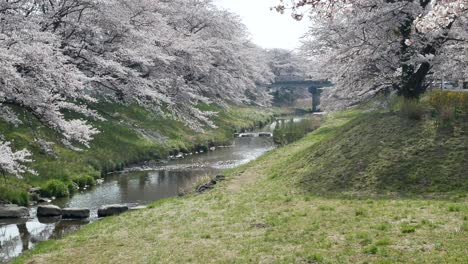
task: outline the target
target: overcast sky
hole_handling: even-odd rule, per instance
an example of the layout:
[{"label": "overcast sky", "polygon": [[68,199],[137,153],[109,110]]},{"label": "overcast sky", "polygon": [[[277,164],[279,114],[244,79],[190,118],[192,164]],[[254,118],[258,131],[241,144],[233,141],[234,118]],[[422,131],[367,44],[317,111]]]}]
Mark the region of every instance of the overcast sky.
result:
[{"label": "overcast sky", "polygon": [[305,20],[300,22],[296,21],[288,14],[281,15],[275,11],[270,11],[270,8],[279,2],[279,0],[214,0],[216,4],[233,12],[238,14],[249,29],[252,36],[252,40],[257,44],[266,48],[278,48],[293,49],[299,47],[299,39],[307,30],[307,21]]}]

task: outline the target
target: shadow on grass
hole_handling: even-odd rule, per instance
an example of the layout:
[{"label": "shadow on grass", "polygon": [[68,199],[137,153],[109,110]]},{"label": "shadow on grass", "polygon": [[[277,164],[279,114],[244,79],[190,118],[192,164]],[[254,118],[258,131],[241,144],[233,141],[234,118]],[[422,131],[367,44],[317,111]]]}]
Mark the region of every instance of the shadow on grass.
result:
[{"label": "shadow on grass", "polygon": [[[462,132],[457,134],[452,130],[438,128],[432,120],[414,121],[396,114],[388,113],[366,113],[359,116],[340,126],[333,126],[321,128],[305,140],[311,140],[318,137],[324,138],[311,146],[291,155],[289,159],[280,166],[280,174],[288,174],[298,178],[298,188],[307,194],[317,194],[334,197],[338,194],[348,193],[347,197],[367,198],[372,197],[412,198],[416,197],[429,198],[456,197],[468,191],[468,135]],[[456,123],[456,130],[466,131],[468,127],[466,123]]]}]

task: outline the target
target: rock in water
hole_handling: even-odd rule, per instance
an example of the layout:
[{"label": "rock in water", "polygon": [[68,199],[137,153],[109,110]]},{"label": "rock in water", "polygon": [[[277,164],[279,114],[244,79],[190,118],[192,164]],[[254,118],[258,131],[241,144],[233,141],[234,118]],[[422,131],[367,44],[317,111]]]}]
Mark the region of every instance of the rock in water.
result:
[{"label": "rock in water", "polygon": [[0,205],[0,218],[20,218],[27,217],[29,216],[29,212],[28,208],[15,205]]},{"label": "rock in water", "polygon": [[39,197],[38,198],[37,202],[42,203],[50,203],[53,201],[47,198]]},{"label": "rock in water", "polygon": [[69,219],[84,219],[89,218],[90,214],[90,210],[85,208],[65,208],[67,209],[62,209],[62,218]]},{"label": "rock in water", "polygon": [[119,214],[124,212],[128,210],[129,209],[128,206],[124,205],[107,205],[98,209],[98,217],[105,217]]},{"label": "rock in water", "polygon": [[62,211],[60,208],[60,207],[53,205],[39,205],[37,209],[37,216],[40,217],[51,217],[60,216],[62,215]]}]

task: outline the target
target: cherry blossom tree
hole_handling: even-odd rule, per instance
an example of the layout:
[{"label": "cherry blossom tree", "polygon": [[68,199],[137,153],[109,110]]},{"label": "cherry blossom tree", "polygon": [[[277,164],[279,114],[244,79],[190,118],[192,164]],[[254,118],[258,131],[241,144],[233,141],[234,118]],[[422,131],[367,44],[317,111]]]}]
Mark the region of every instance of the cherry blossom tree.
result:
[{"label": "cherry blossom tree", "polygon": [[[266,53],[251,43],[245,27],[238,17],[227,11],[219,9],[209,0],[136,0],[108,0],[104,1],[86,0],[0,0],[0,118],[17,125],[24,121],[16,115],[18,111],[27,111],[44,125],[58,132],[67,146],[76,150],[75,144],[87,146],[99,131],[90,125],[89,119],[105,121],[90,105],[104,100],[122,104],[138,104],[163,116],[179,119],[195,130],[202,131],[205,126],[214,126],[210,118],[217,113],[200,111],[197,106],[201,103],[214,103],[225,106],[232,104],[255,104],[265,106],[270,103],[270,96],[258,87],[271,81],[273,76],[266,62]],[[66,117],[65,112],[79,113],[82,117],[71,119]]]},{"label": "cherry blossom tree", "polygon": [[10,119],[16,119],[14,111],[9,110],[9,107],[15,106],[25,109],[46,125],[58,131],[63,135],[65,140],[78,142],[87,145],[97,131],[81,119],[70,120],[64,119],[63,110],[70,110],[99,119],[98,115],[84,105],[76,102],[79,100],[94,101],[83,93],[86,77],[70,63],[60,50],[60,41],[54,34],[42,31],[40,25],[44,21],[26,1],[3,1],[0,7],[0,13],[2,17],[2,22],[0,26],[0,103],[3,115],[8,115]]},{"label": "cherry blossom tree", "polygon": [[444,75],[452,70],[447,67],[457,61],[456,65],[466,65],[467,57],[459,56],[456,50],[466,50],[467,40],[460,32],[466,32],[467,0],[461,0],[360,0],[356,1],[336,0],[303,0],[292,1],[290,5],[280,4],[275,9],[281,13],[291,8],[294,19],[302,19],[307,15],[312,20],[308,38],[303,47],[303,52],[320,62],[318,73],[334,81],[336,87],[328,96],[329,101],[336,104],[341,98],[344,105],[362,100],[383,90],[396,90],[401,95],[407,98],[418,98],[426,89],[431,78],[436,75]]},{"label": "cherry blossom tree", "polygon": [[[135,102],[161,114],[170,114],[184,121],[194,129],[199,129],[205,124],[212,125],[209,118],[213,113],[199,111],[195,106],[200,102],[211,102],[222,104],[227,102],[236,103],[247,101],[246,92],[256,93],[256,82],[261,79],[255,72],[256,68],[248,67],[249,57],[244,55],[249,46],[245,28],[236,17],[229,12],[217,9],[210,1],[200,0],[150,1],[145,0],[137,1],[112,0],[93,5],[85,1],[70,1],[73,7],[49,8],[47,17],[55,18],[46,24],[48,29],[61,37],[63,51],[70,59],[92,82],[94,91],[101,95],[110,96],[121,102]],[[61,9],[70,10],[81,10],[73,13],[61,11]],[[161,106],[170,112],[163,113]],[[80,2],[81,8],[75,7]],[[59,16],[59,23],[55,22]]]},{"label": "cherry blossom tree", "polygon": [[6,180],[6,174],[10,174],[14,175],[19,178],[21,178],[21,175],[27,172],[34,174],[36,173],[23,164],[25,163],[33,162],[29,158],[31,154],[28,150],[13,151],[10,146],[12,144],[8,142],[0,142],[0,172]]},{"label": "cherry blossom tree", "polygon": [[301,55],[289,50],[281,49],[272,49],[268,51],[269,58],[269,62],[268,64],[272,71],[275,76],[275,81],[290,80],[302,80],[306,78],[307,62]]}]

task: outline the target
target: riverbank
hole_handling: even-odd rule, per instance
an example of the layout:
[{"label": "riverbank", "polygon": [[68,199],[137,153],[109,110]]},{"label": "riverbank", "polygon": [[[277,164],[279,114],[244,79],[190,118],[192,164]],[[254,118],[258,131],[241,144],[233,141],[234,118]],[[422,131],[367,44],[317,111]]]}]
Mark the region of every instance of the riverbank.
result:
[{"label": "riverbank", "polygon": [[[466,196],[466,148],[466,134],[439,130],[429,121],[414,122],[396,113],[350,111],[329,117],[325,125],[295,143],[279,148],[244,166],[226,173],[227,180],[218,184],[216,188],[204,194],[163,200],[153,204],[148,209],[98,221],[61,240],[42,243],[35,249],[18,259],[14,263],[82,263],[221,263],[344,263],[357,262],[400,263],[463,263],[468,261],[466,245],[468,232],[468,200]],[[387,170],[398,163],[403,164],[406,170]],[[347,175],[344,170],[355,166],[362,168]],[[369,128],[374,128],[371,134],[361,134]],[[450,168],[439,165],[450,161]],[[464,131],[466,123],[456,125]],[[428,163],[420,163],[422,154]],[[350,184],[330,184],[330,182],[342,183],[344,181]],[[324,178],[317,171],[328,174]],[[337,159],[329,160],[332,154]],[[367,141],[359,140],[363,135]]]},{"label": "riverbank", "polygon": [[200,105],[201,110],[217,112],[213,120],[217,127],[216,129],[206,128],[205,133],[196,133],[179,121],[168,118],[164,118],[135,105],[130,106],[115,104],[111,102],[90,106],[107,119],[103,122],[89,121],[102,132],[91,142],[91,147],[76,151],[64,146],[57,134],[40,124],[38,120],[26,113],[20,114],[23,124],[16,126],[0,121],[0,128],[6,139],[13,142],[14,147],[18,149],[26,147],[33,152],[34,163],[30,166],[38,172],[38,176],[27,175],[22,181],[9,176],[0,182],[0,201],[11,202],[22,205],[26,205],[30,202],[27,191],[30,186],[41,186],[45,195],[58,197],[72,194],[76,185],[82,186],[95,184],[96,179],[109,172],[119,170],[130,165],[147,160],[165,159],[170,155],[174,155],[180,152],[186,153],[204,151],[215,145],[227,144],[232,140],[234,133],[257,126],[268,123],[275,114],[283,113],[283,110],[272,110],[249,107],[232,106],[225,109],[212,105]]}]

